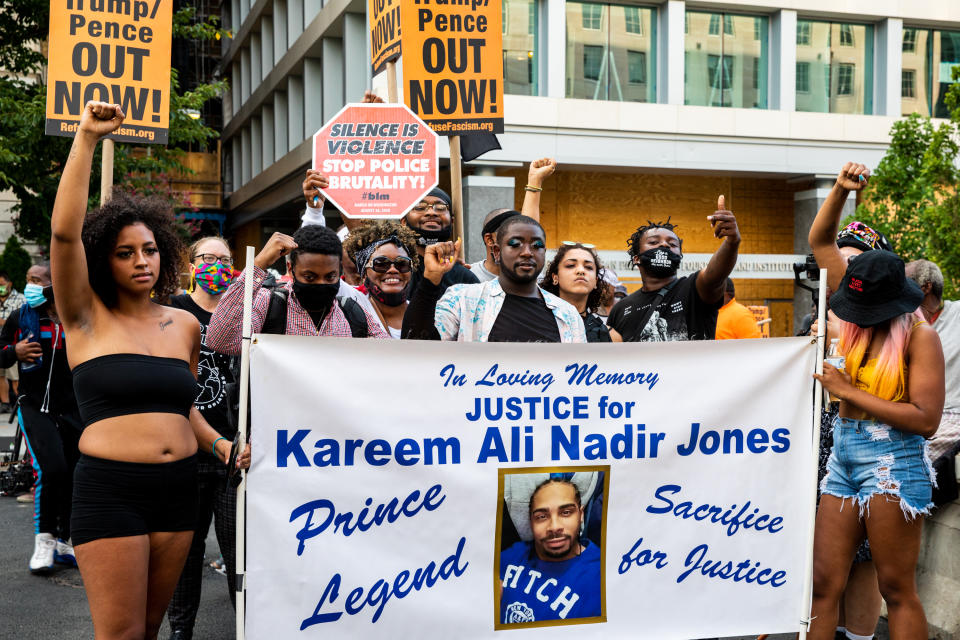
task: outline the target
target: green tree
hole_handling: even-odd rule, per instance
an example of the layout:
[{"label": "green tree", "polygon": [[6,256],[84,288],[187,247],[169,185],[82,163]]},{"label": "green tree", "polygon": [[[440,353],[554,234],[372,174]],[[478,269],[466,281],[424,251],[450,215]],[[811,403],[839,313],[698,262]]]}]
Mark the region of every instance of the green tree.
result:
[{"label": "green tree", "polygon": [[912,114],[896,122],[891,129],[891,144],[884,157],[876,168],[857,208],[855,217],[887,235],[899,255],[906,261],[923,258],[936,262],[944,272],[946,296],[955,298],[960,292],[960,204],[956,189],[960,175],[955,164],[960,153],[957,140],[960,111],[955,110],[953,120],[935,127],[930,118]]},{"label": "green tree", "polygon": [[0,256],[0,270],[6,271],[17,290],[22,291],[26,283],[26,273],[32,264],[32,260],[30,255],[23,247],[16,235],[11,235],[8,239]]},{"label": "green tree", "polygon": [[[49,243],[50,216],[61,172],[69,151],[71,138],[44,135],[46,86],[39,81],[46,60],[40,49],[48,34],[49,2],[45,0],[0,0],[0,190],[11,189],[19,201],[14,207],[16,231],[21,237],[45,246]],[[153,194],[171,194],[170,184],[172,177],[192,173],[183,163],[184,147],[190,145],[201,148],[219,135],[200,120],[189,117],[188,113],[201,110],[205,103],[226,89],[226,81],[203,84],[186,91],[181,87],[175,68],[171,75],[170,125],[168,146],[149,145],[149,149],[121,143],[116,144],[114,173],[116,186]],[[174,38],[212,40],[230,35],[219,26],[216,16],[199,22],[192,6],[175,11],[173,23]],[[91,206],[96,205],[99,197],[100,159],[98,148],[91,180]],[[188,208],[190,203],[176,200],[172,203],[176,209]]]}]

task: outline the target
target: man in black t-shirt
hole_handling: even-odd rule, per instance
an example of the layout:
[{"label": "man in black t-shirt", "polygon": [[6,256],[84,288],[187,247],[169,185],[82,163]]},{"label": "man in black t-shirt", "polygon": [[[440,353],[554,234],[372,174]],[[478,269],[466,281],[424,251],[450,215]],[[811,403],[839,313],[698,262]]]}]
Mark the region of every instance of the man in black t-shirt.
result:
[{"label": "man in black t-shirt", "polygon": [[652,342],[714,339],[718,310],[722,306],[724,283],[736,264],[741,239],[735,216],[724,208],[724,195],[718,199],[718,210],[708,217],[714,234],[722,243],[703,270],[678,279],[676,274],[682,258],[682,243],[669,220],[640,227],[628,240],[628,254],[641,273],[643,288],[624,298],[613,307],[607,320],[612,334],[618,333],[625,342]]},{"label": "man in black t-shirt", "polygon": [[402,338],[407,339],[450,340],[485,342],[586,342],[584,327],[579,314],[573,306],[539,287],[537,279],[544,266],[546,246],[544,229],[535,219],[522,215],[516,215],[502,223],[498,231],[494,254],[500,268],[500,275],[495,279],[481,283],[453,285],[447,289],[443,285],[443,276],[456,265],[461,242],[439,242],[427,248],[424,259],[425,275],[404,316]]}]

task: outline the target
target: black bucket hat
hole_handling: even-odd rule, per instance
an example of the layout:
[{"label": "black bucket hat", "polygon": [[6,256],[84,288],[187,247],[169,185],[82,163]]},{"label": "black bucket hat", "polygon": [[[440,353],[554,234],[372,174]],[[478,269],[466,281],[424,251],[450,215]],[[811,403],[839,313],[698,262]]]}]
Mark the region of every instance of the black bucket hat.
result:
[{"label": "black bucket hat", "polygon": [[890,251],[867,251],[851,259],[838,290],[829,298],[829,305],[839,318],[862,327],[872,327],[918,308],[923,298],[922,290],[912,281],[906,278],[904,261]]}]

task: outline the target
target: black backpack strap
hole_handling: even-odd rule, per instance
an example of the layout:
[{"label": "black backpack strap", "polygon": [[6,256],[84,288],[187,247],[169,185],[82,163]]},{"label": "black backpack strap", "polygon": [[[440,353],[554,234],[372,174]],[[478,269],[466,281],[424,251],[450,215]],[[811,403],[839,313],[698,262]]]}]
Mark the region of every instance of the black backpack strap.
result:
[{"label": "black backpack strap", "polygon": [[369,328],[367,322],[366,315],[360,305],[353,298],[347,297],[337,297],[337,301],[341,308],[350,326],[352,337],[357,338],[367,338],[369,335]]},{"label": "black backpack strap", "polygon": [[271,290],[270,297],[264,323],[261,329],[260,333],[281,335],[285,334],[286,329],[287,311],[288,291],[280,287],[276,287]]}]

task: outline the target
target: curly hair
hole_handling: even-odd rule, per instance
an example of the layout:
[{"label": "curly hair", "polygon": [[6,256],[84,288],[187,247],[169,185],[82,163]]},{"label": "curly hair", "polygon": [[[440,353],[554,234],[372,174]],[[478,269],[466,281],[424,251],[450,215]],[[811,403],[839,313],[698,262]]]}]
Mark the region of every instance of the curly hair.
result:
[{"label": "curly hair", "polygon": [[576,248],[590,253],[596,265],[596,284],[593,290],[588,294],[587,303],[587,311],[593,312],[605,305],[607,301],[607,288],[603,276],[603,268],[598,255],[595,249],[586,247],[578,243],[571,245],[561,245],[558,249],[556,254],[547,267],[542,278],[541,285],[543,289],[555,295],[560,296],[559,284],[553,284],[553,277],[558,275],[559,268],[564,259],[567,252]]},{"label": "curly hair", "polygon": [[396,236],[402,244],[403,249],[412,262],[412,267],[415,271],[419,265],[419,256],[416,249],[417,245],[418,235],[408,227],[396,221],[376,221],[354,229],[343,243],[343,247],[350,259],[355,263],[357,252],[377,241],[385,239],[391,236]]},{"label": "curly hair", "polygon": [[[631,268],[636,268],[636,260],[643,252],[641,241],[645,233],[651,230],[661,228],[675,233],[676,225],[670,222],[670,217],[664,222],[656,222],[649,220],[647,225],[638,227],[634,233],[627,239],[628,250],[628,254],[631,258]],[[681,251],[682,249],[682,240],[680,240]]]},{"label": "curly hair", "polygon": [[84,220],[82,231],[82,237],[86,258],[90,286],[107,307],[113,306],[117,299],[117,288],[110,266],[110,258],[115,249],[118,236],[125,227],[139,223],[145,226],[153,233],[160,257],[160,266],[153,292],[154,299],[162,303],[179,288],[181,261],[184,254],[184,244],[176,231],[173,212],[169,203],[159,198],[142,196],[117,189],[107,203],[88,213]]},{"label": "curly hair", "polygon": [[300,254],[310,253],[335,256],[339,259],[342,255],[342,244],[335,231],[324,226],[318,225],[308,225],[300,228],[292,236],[298,247],[289,254],[290,264],[294,267]]}]

